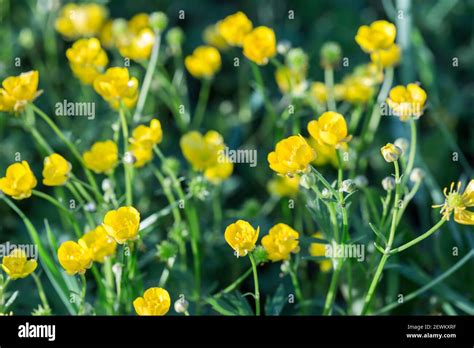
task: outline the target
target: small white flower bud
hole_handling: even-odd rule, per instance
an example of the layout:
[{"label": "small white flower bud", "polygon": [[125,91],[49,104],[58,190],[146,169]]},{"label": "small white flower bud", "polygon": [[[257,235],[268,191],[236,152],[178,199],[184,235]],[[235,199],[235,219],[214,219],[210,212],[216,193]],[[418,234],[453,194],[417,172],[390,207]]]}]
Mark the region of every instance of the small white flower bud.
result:
[{"label": "small white flower bud", "polygon": [[354,182],[358,188],[359,187],[362,188],[362,187],[366,187],[368,184],[368,180],[366,176],[362,175],[359,175],[354,178]]},{"label": "small white flower bud", "polygon": [[398,147],[402,150],[402,154],[407,152],[406,151],[408,150],[409,146],[409,141],[405,138],[397,138],[394,143],[394,145]]},{"label": "small white flower bud", "polygon": [[389,175],[382,180],[382,187],[387,191],[392,191],[395,187],[395,179]]},{"label": "small white flower bud", "polygon": [[415,168],[411,171],[410,176],[410,181],[414,183],[416,183],[422,181],[425,176],[425,172],[420,168]]},{"label": "small white flower bud", "polygon": [[174,308],[177,313],[185,313],[187,310],[189,306],[189,302],[183,296],[176,300],[174,304]]}]

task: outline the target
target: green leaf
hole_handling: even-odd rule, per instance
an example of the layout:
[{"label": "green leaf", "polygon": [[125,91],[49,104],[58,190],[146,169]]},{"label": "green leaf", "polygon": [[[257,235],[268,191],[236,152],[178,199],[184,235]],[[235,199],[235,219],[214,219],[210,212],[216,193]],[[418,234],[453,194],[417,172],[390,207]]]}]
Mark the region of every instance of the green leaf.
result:
[{"label": "green leaf", "polygon": [[206,302],[210,304],[214,310],[221,314],[229,316],[243,316],[241,315],[249,316],[253,316],[254,314],[252,309],[245,298],[240,292],[235,292],[237,293],[223,294],[220,298],[212,297],[206,298]]},{"label": "green leaf", "polygon": [[270,316],[279,316],[284,307],[287,302],[284,286],[283,284],[280,284],[275,292],[275,294],[266,302],[265,309],[265,313]]}]

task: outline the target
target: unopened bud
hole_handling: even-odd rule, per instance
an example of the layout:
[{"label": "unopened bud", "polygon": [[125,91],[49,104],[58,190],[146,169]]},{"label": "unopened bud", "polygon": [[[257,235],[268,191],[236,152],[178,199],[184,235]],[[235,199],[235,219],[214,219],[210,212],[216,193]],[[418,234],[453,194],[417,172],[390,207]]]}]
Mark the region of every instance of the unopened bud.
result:
[{"label": "unopened bud", "polygon": [[314,174],[310,173],[305,173],[307,174],[303,174],[300,178],[299,185],[306,189],[310,189],[316,182],[316,178],[315,178]]},{"label": "unopened bud", "polygon": [[410,176],[410,181],[412,181],[414,183],[421,182],[425,176],[425,172],[420,168],[415,168],[411,171]]},{"label": "unopened bud", "polygon": [[350,193],[354,192],[356,190],[356,186],[354,182],[352,180],[348,179],[346,180],[344,180],[341,185],[341,189],[343,192]]},{"label": "unopened bud", "polygon": [[161,12],[155,12],[151,14],[150,13],[149,20],[150,26],[156,31],[161,32],[165,30],[168,24],[168,18],[165,13]]},{"label": "unopened bud", "polygon": [[386,162],[390,162],[389,163],[397,161],[402,153],[402,149],[395,145],[391,143],[387,143],[386,145],[381,148],[381,153]]},{"label": "unopened bud", "polygon": [[342,53],[341,48],[338,43],[332,42],[326,42],[322,47],[320,52],[321,58],[321,65],[325,68],[335,67],[340,61],[342,56]]},{"label": "unopened bud", "polygon": [[174,304],[174,308],[177,313],[184,313],[188,310],[189,304],[189,303],[182,295]]},{"label": "unopened bud", "polygon": [[394,143],[395,146],[399,147],[402,151],[402,153],[405,153],[408,149],[409,145],[409,141],[405,138],[397,138]]},{"label": "unopened bud", "polygon": [[395,179],[389,175],[382,180],[382,187],[387,191],[392,191],[395,187]]},{"label": "unopened bud", "polygon": [[362,175],[359,175],[354,178],[354,182],[356,186],[362,188],[367,186],[368,184],[368,180],[366,176]]}]

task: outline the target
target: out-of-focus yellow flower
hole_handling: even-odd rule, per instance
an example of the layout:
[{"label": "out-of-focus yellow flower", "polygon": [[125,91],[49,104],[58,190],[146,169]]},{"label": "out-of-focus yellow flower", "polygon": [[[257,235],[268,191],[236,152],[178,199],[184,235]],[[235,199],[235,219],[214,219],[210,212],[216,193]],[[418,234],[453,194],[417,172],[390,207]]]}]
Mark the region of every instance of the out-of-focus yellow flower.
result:
[{"label": "out-of-focus yellow flower", "polygon": [[87,168],[93,171],[98,174],[103,173],[107,174],[112,172],[118,163],[118,148],[116,143],[110,140],[107,141],[94,143],[90,150],[85,152],[83,155],[83,159]]},{"label": "out-of-focus yellow flower", "polygon": [[393,111],[395,115],[399,116],[401,121],[407,121],[411,117],[419,118],[424,113],[424,107],[427,97],[426,93],[419,85],[412,83],[405,86],[400,85],[392,88],[386,101],[389,106]]},{"label": "out-of-focus yellow flower", "polygon": [[104,25],[101,30],[99,36],[100,41],[103,46],[104,47],[110,49],[114,47],[115,43],[115,36],[113,30],[113,25],[114,21],[112,20],[108,20]]},{"label": "out-of-focus yellow flower", "polygon": [[377,65],[381,64],[381,67],[385,68],[390,67],[396,65],[400,61],[401,55],[401,48],[396,44],[392,44],[388,49],[384,50],[379,50],[371,53],[370,57],[372,62]]},{"label": "out-of-focus yellow flower", "polygon": [[105,215],[104,220],[102,225],[109,236],[110,235],[119,244],[123,244],[127,241],[136,239],[138,236],[140,220],[140,214],[134,207],[128,206],[123,207],[118,208],[120,209],[110,211]]},{"label": "out-of-focus yellow flower", "polygon": [[292,70],[285,66],[278,68],[275,72],[275,79],[279,88],[282,93],[287,93],[291,92],[297,95],[301,95],[306,88],[305,78],[306,78],[304,70]]},{"label": "out-of-focus yellow flower", "polygon": [[316,157],[316,153],[308,144],[302,136],[291,136],[278,142],[275,147],[275,151],[269,153],[267,158],[271,169],[280,174],[284,175],[293,176],[297,174],[308,172],[310,164]]},{"label": "out-of-focus yellow flower", "polygon": [[168,291],[163,288],[155,287],[146,290],[143,297],[139,297],[134,300],[133,305],[136,312],[139,316],[163,316],[168,312],[170,307],[171,301]]},{"label": "out-of-focus yellow flower", "polygon": [[461,182],[458,183],[457,188],[455,188],[455,183],[452,181],[449,192],[447,191],[448,187],[444,188],[445,202],[441,205],[436,205],[432,208],[442,208],[440,212],[445,219],[449,220],[452,212],[454,212],[454,221],[460,224],[470,225],[474,225],[474,211],[466,209],[474,207],[474,181],[472,178],[462,194],[461,191]]},{"label": "out-of-focus yellow flower", "polygon": [[142,29],[136,33],[130,31],[125,34],[117,39],[117,46],[122,57],[126,57],[136,61],[146,60],[150,57],[154,43],[155,39],[155,34],[151,28],[146,27]]},{"label": "out-of-focus yellow flower", "polygon": [[103,263],[106,258],[115,254],[117,246],[117,244],[113,238],[107,234],[105,230],[101,225],[83,235],[79,242],[85,244],[90,251],[91,252],[92,260],[96,262]]},{"label": "out-of-focus yellow flower", "polygon": [[[337,151],[335,146],[330,146],[316,140],[312,136],[307,139],[308,144],[314,149],[317,155],[312,164],[318,167],[323,166],[329,163],[335,167],[339,166],[338,165],[337,158]],[[341,145],[345,146],[346,142]]]},{"label": "out-of-focus yellow flower", "polygon": [[368,102],[374,93],[373,85],[371,80],[367,78],[352,75],[345,78],[343,82],[343,99],[348,102],[354,104],[363,104]]},{"label": "out-of-focus yellow flower", "polygon": [[0,111],[20,113],[24,109],[27,103],[32,101],[40,94],[37,90],[39,77],[38,71],[33,70],[25,73],[21,73],[20,75],[7,77],[2,83],[2,88],[0,88]]},{"label": "out-of-focus yellow flower", "polygon": [[397,146],[391,143],[387,143],[386,145],[381,148],[381,153],[385,161],[390,163],[398,160],[402,153],[402,150]]},{"label": "out-of-focus yellow flower", "polygon": [[324,83],[320,82],[313,82],[311,86],[310,92],[312,97],[314,98],[317,103],[323,104],[327,102],[327,89]]},{"label": "out-of-focus yellow flower", "polygon": [[273,30],[267,27],[263,26],[259,26],[244,38],[243,45],[243,54],[250,60],[259,65],[264,65],[268,63],[269,59],[273,57],[276,53],[276,39],[275,34]]},{"label": "out-of-focus yellow flower", "polygon": [[323,113],[318,119],[310,122],[307,127],[310,134],[315,140],[320,142],[325,145],[330,146],[334,146],[338,147],[343,143],[348,142],[351,138],[348,134],[346,121],[342,115],[336,112],[330,111]]},{"label": "out-of-focus yellow flower", "polygon": [[253,24],[249,19],[244,13],[240,11],[236,13],[228,16],[224,19],[218,23],[217,27],[220,34],[230,46],[242,46],[244,39],[248,33],[252,32]]},{"label": "out-of-focus yellow flower", "polygon": [[101,5],[92,3],[86,4],[79,4],[69,3],[62,7],[59,17],[55,20],[55,27],[58,32],[68,39],[73,39],[86,36],[93,36],[99,33],[99,32],[106,20],[108,15],[107,9]]},{"label": "out-of-focus yellow flower", "polygon": [[72,168],[71,164],[63,157],[56,153],[44,158],[44,167],[42,172],[43,178],[43,184],[47,186],[59,186],[64,185],[67,181]]},{"label": "out-of-focus yellow flower", "polygon": [[129,142],[136,143],[140,143],[145,146],[152,147],[157,144],[161,143],[163,134],[161,124],[158,119],[152,119],[149,126],[140,125],[135,128],[132,133],[132,138]]},{"label": "out-of-focus yellow flower", "polygon": [[355,38],[356,41],[364,52],[371,53],[377,50],[384,49],[388,49],[394,42],[396,35],[396,29],[395,25],[391,23],[384,20],[380,20],[373,22],[370,26],[364,25],[359,28],[357,34]]},{"label": "out-of-focus yellow flower", "polygon": [[221,57],[219,51],[215,48],[211,46],[199,46],[193,51],[192,55],[187,56],[185,59],[185,64],[186,68],[191,75],[197,78],[211,78],[220,69],[221,65]]},{"label": "out-of-focus yellow flower", "polygon": [[88,268],[92,267],[92,254],[83,241],[79,241],[79,243],[72,241],[67,241],[62,243],[58,250],[58,258],[59,262],[68,274],[73,275],[77,273],[84,274]]},{"label": "out-of-focus yellow flower", "polygon": [[291,253],[296,253],[300,251],[298,239],[300,234],[289,226],[283,223],[279,223],[271,228],[268,235],[264,236],[261,241],[262,245],[267,252],[269,259],[274,262],[278,261],[287,260]]},{"label": "out-of-focus yellow flower", "polygon": [[140,168],[152,160],[153,156],[153,148],[142,143],[138,142],[134,142],[133,144],[132,142],[129,149],[133,155],[135,160],[134,164],[133,164],[135,168]]},{"label": "out-of-focus yellow flower", "polygon": [[91,84],[94,80],[103,70],[108,63],[108,59],[106,53],[102,48],[100,42],[97,38],[91,38],[89,39],[80,39],[75,42],[72,47],[66,51],[66,56],[69,61],[71,69],[76,77],[78,77],[81,82],[85,84]]},{"label": "out-of-focus yellow flower", "polygon": [[37,183],[36,178],[31,170],[27,161],[23,161],[20,163],[15,163],[11,165],[7,168],[5,177],[0,178],[0,190],[7,195],[8,195],[17,200],[25,199],[31,196],[32,190],[36,187]]},{"label": "out-of-focus yellow flower", "polygon": [[127,68],[114,67],[107,69],[105,73],[100,75],[94,80],[93,85],[96,92],[100,95],[115,109],[119,109],[121,103],[122,101],[125,107],[130,108],[134,106],[138,98],[138,80],[134,77],[129,77],[129,72]]},{"label": "out-of-focus yellow flower", "polygon": [[21,249],[14,249],[8,256],[4,256],[1,264],[2,268],[12,280],[26,277],[35,271],[37,267],[37,261],[33,259],[29,260],[27,258],[25,251]]},{"label": "out-of-focus yellow flower", "polygon": [[233,173],[233,165],[223,152],[225,145],[223,138],[217,131],[209,131],[203,136],[198,131],[192,131],[184,134],[180,141],[180,146],[184,156],[191,164],[194,170],[203,171],[205,177],[211,182],[216,184],[228,178]]},{"label": "out-of-focus yellow flower", "polygon": [[280,197],[287,197],[291,198],[296,196],[299,190],[299,182],[300,178],[297,176],[291,178],[286,176],[278,176],[269,181],[267,187],[268,191],[273,195]]},{"label": "out-of-focus yellow flower", "polygon": [[217,24],[207,26],[203,32],[203,40],[207,45],[212,46],[216,48],[221,51],[228,49],[229,47],[226,40],[225,39],[221,34],[218,27],[219,27],[220,23],[219,21]]},{"label": "out-of-focus yellow flower", "polygon": [[228,225],[225,231],[224,235],[226,242],[235,250],[237,257],[245,256],[254,249],[258,238],[259,232],[259,226],[255,230],[247,221],[241,220],[237,220],[235,223]]},{"label": "out-of-focus yellow flower", "polygon": [[[324,244],[318,243],[311,243],[310,245],[309,252],[311,256],[318,257],[326,256],[326,249]],[[320,267],[321,272],[326,272],[330,271],[332,267],[332,263],[331,260],[323,260],[318,262]],[[316,233],[311,236],[319,239],[323,239],[323,235],[319,232]]]}]

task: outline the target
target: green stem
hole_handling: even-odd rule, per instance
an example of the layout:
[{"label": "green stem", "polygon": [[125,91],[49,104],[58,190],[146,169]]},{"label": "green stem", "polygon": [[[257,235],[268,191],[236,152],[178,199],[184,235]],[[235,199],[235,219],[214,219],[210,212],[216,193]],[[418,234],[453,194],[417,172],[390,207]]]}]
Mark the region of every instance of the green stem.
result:
[{"label": "green stem", "polygon": [[85,311],[85,306],[86,294],[87,286],[85,274],[80,274],[81,281],[82,287],[81,296],[81,300],[78,315],[84,315]]},{"label": "green stem", "polygon": [[193,128],[198,129],[199,129],[200,126],[203,120],[208,101],[209,98],[210,88],[212,80],[208,78],[206,78],[202,80],[202,84],[201,89],[199,95],[198,103],[195,112],[195,114],[193,122]]},{"label": "green stem", "polygon": [[295,262],[294,266],[290,264],[289,269],[289,271],[291,279],[296,295],[296,297],[303,311],[303,309],[304,299],[300,284],[297,275],[297,263]]},{"label": "green stem", "polygon": [[156,67],[158,60],[159,53],[161,42],[161,34],[155,31],[155,40],[151,54],[150,59],[148,63],[142,87],[138,99],[137,106],[133,115],[134,122],[138,122],[142,114],[143,110],[148,94],[149,90]]},{"label": "green stem", "polygon": [[337,111],[336,106],[336,104],[334,94],[334,72],[332,67],[326,67],[324,70],[324,75],[326,88],[328,92],[328,96],[327,101],[328,111]]},{"label": "green stem", "polygon": [[251,68],[254,76],[258,91],[259,91],[263,98],[266,111],[268,116],[264,120],[260,129],[265,135],[273,129],[274,124],[277,119],[276,113],[270,101],[266,92],[266,89],[264,85],[263,80],[259,66],[254,63],[250,63]]},{"label": "green stem", "polygon": [[322,314],[323,315],[330,315],[332,311],[332,307],[334,302],[340,273],[342,269],[342,263],[339,259],[337,265],[337,266],[334,271],[331,278],[330,285],[326,298],[324,308]]},{"label": "green stem", "polygon": [[361,315],[366,315],[370,308],[370,306],[384,268],[385,264],[388,259],[390,255],[390,251],[394,240],[396,227],[397,215],[399,208],[400,184],[400,173],[398,163],[397,161],[394,162],[395,174],[395,180],[396,184],[395,191],[395,195],[392,214],[392,219],[389,237],[384,254],[383,254],[370,285],[364,301],[364,304]]},{"label": "green stem", "polygon": [[49,309],[50,307],[45,294],[44,289],[42,285],[40,277],[35,274],[36,273],[32,273],[32,276],[37,286],[38,291],[40,298],[41,301],[44,308],[45,309]]},{"label": "green stem", "polygon": [[232,283],[222,290],[213,296],[215,297],[219,297],[223,294],[229,293],[230,292],[234,290],[253,272],[253,268],[251,266],[245,273]]},{"label": "green stem", "polygon": [[[124,173],[126,192],[126,206],[132,206],[133,204],[131,174],[131,165],[124,160],[123,163],[124,169]],[[119,110],[120,119],[121,123],[123,138],[124,156],[128,153],[128,127],[126,117],[122,106]]]},{"label": "green stem", "polygon": [[260,295],[258,277],[256,263],[254,257],[251,253],[249,253],[249,257],[252,265],[253,276],[254,280],[255,293],[254,293],[256,309],[256,315],[259,316],[261,315],[260,310]]},{"label": "green stem", "polygon": [[417,137],[416,122],[415,120],[412,116],[410,119],[410,126],[411,138],[409,155],[407,164],[402,183],[403,183],[403,187],[405,185],[409,177],[414,165],[415,157],[416,153]]},{"label": "green stem", "polygon": [[6,289],[10,281],[10,279],[8,276],[7,278],[0,287],[0,314],[2,314],[5,309],[4,307],[5,303],[5,297]]},{"label": "green stem", "polygon": [[82,157],[73,143],[67,139],[61,131],[50,118],[50,117],[46,114],[34,104],[29,104],[33,109],[48,125],[56,134],[66,145],[82,166],[85,173],[93,189],[96,196],[97,201],[100,202],[103,200],[96,182],[92,174],[86,167]]},{"label": "green stem", "polygon": [[399,247],[390,250],[390,255],[401,252],[418,243],[422,241],[438,230],[447,220],[443,217],[439,222],[429,229],[429,230],[418,237],[406,243]]}]

